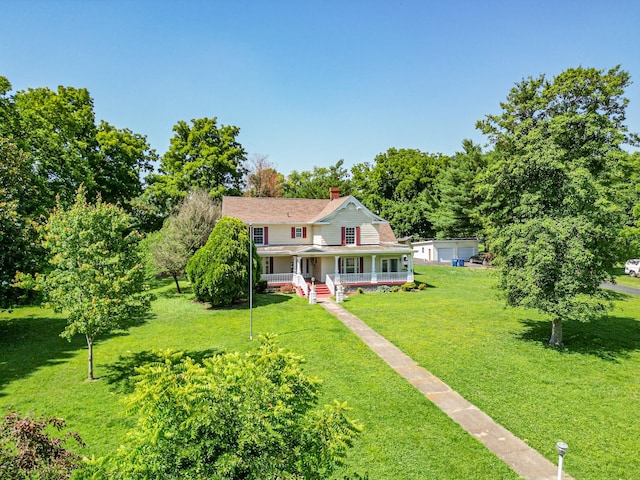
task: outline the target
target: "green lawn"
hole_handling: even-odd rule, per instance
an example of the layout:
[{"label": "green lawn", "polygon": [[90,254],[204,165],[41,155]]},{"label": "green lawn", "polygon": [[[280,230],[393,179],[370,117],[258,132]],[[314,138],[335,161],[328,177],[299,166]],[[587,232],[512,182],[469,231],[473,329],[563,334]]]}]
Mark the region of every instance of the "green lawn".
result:
[{"label": "green lawn", "polygon": [[[343,305],[460,393],[555,463],[555,441],[567,441],[570,449],[565,459],[565,470],[578,479],[632,479],[640,469],[640,456],[637,452],[640,421],[635,414],[640,394],[640,298],[619,295],[612,316],[591,324],[565,324],[565,350],[561,352],[545,347],[551,324],[531,311],[502,308],[489,270],[445,267],[417,267],[417,279],[431,287],[419,292],[353,295]],[[103,455],[117,447],[133,420],[124,414],[121,401],[126,385],[122,380],[150,349],[169,348],[188,351],[194,358],[222,351],[243,351],[253,346],[249,339],[249,310],[245,307],[211,311],[192,301],[189,295],[177,296],[169,281],[159,288],[152,315],[128,331],[101,340],[95,348],[97,382],[86,383],[86,348],[81,337],[70,343],[58,337],[65,320],[45,309],[27,308],[0,314],[0,406],[66,418],[72,428],[80,432],[88,445],[85,454]],[[282,345],[306,357],[308,370],[324,380],[323,401],[346,400],[353,407],[352,415],[366,425],[348,460],[350,468],[376,479],[514,479],[518,477],[387,366],[338,321],[317,305],[311,307],[303,299],[281,295],[259,295],[253,313],[255,333],[276,332]]]},{"label": "green lawn", "polygon": [[550,323],[532,311],[503,308],[492,285],[491,272],[486,270],[443,267],[418,267],[418,279],[433,286],[420,293],[404,293],[380,295],[361,295],[350,297],[344,306],[379,332],[493,418],[551,460],[556,462],[555,442],[562,440],[570,444],[564,469],[578,479],[633,479],[640,473],[639,437],[640,419],[636,413],[640,394],[640,298],[616,294],[615,309],[609,317],[590,323],[568,323],[564,324],[565,348],[562,352],[547,347],[545,342],[551,331]]},{"label": "green lawn", "polygon": [[617,284],[624,286],[636,288],[640,289],[640,277],[632,277],[624,273],[624,267],[616,269],[615,276],[615,280]]},{"label": "green lawn", "polygon": [[[95,347],[95,373],[102,379],[91,383],[86,382],[86,349],[81,338],[70,344],[57,336],[65,324],[62,318],[46,310],[35,308],[18,309],[11,314],[0,314],[0,406],[12,405],[23,412],[60,416],[66,419],[71,428],[79,432],[88,445],[85,455],[103,455],[118,447],[124,433],[134,422],[123,413],[122,396],[127,383],[120,381],[131,372],[132,366],[142,361],[149,350],[170,348],[187,351],[195,357],[222,351],[242,351],[253,346],[249,339],[249,312],[246,307],[224,310],[209,310],[191,301],[188,295],[178,296],[171,293],[176,289],[169,282],[160,290],[153,312],[144,322],[123,333],[101,340]],[[307,370],[323,379],[323,404],[335,399],[347,401],[353,409],[352,416],[365,424],[365,429],[348,459],[349,467],[362,474],[369,473],[371,479],[448,479],[491,478],[516,479],[516,475],[477,441],[464,432],[383,362],[337,320],[317,305],[311,306],[303,299],[280,295],[259,295],[253,313],[255,332],[276,332],[281,345],[303,355],[307,360]]]}]

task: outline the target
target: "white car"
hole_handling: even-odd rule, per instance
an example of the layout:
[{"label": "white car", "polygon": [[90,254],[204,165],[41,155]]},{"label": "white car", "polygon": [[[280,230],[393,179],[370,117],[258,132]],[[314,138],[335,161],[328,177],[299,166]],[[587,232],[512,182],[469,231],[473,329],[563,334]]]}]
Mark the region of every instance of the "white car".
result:
[{"label": "white car", "polygon": [[640,259],[631,259],[626,261],[625,266],[625,274],[627,274],[633,277],[640,276]]}]

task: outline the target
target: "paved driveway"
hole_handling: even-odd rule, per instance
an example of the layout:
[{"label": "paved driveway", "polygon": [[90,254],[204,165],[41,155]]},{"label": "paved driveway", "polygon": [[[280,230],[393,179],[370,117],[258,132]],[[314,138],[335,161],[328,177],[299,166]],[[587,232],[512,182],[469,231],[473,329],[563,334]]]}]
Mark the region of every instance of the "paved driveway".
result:
[{"label": "paved driveway", "polygon": [[640,295],[640,289],[631,287],[608,283],[605,283],[601,284],[602,289],[603,288],[620,292],[635,295]]}]

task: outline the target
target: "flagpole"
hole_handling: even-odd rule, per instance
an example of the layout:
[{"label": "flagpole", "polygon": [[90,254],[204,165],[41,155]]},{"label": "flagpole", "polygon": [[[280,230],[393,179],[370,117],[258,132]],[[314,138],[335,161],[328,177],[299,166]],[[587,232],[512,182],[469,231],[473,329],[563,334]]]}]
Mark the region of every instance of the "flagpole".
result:
[{"label": "flagpole", "polygon": [[253,233],[253,227],[251,222],[249,225],[249,256],[250,260],[249,265],[249,299],[250,321],[250,340],[253,340],[253,314],[252,310],[253,304],[253,251],[252,239]]}]

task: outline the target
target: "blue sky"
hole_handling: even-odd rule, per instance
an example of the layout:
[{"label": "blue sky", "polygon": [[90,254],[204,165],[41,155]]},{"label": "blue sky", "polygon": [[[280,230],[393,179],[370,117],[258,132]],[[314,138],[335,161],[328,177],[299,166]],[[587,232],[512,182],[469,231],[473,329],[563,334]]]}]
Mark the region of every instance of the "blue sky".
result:
[{"label": "blue sky", "polygon": [[63,85],[88,88],[94,100],[97,119],[144,134],[160,155],[167,150],[176,121],[216,116],[220,124],[240,126],[239,140],[249,155],[264,154],[283,173],[330,166],[343,158],[346,166],[373,161],[376,155],[390,148],[415,148],[425,152],[454,154],[465,137],[484,144],[487,140],[475,128],[476,121],[498,111],[510,88],[523,78],[544,73],[551,77],[570,67],[580,66],[607,69],[620,63],[636,83],[626,91],[630,101],[627,123],[632,131],[640,132],[640,1],[427,1],[411,0],[237,1],[4,0],[0,6],[0,75],[6,76],[16,90]]}]

